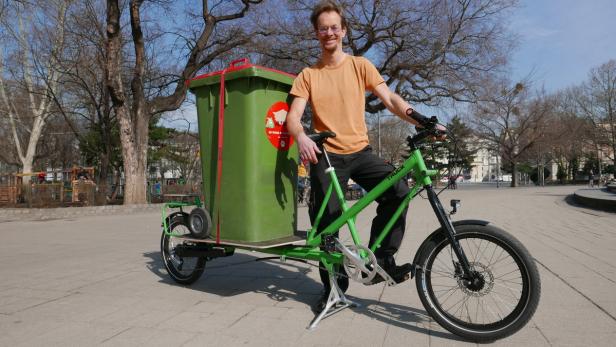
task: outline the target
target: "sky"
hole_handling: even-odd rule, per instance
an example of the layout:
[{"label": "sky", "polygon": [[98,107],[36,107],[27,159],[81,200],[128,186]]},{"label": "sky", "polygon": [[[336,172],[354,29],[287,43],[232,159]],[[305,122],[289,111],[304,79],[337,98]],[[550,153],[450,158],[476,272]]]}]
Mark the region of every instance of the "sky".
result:
[{"label": "sky", "polygon": [[[590,70],[612,59],[616,59],[616,0],[520,0],[519,7],[513,11],[509,29],[520,37],[510,59],[513,80],[522,80],[530,74],[537,88],[544,87],[548,94],[585,81]],[[191,119],[191,130],[196,128],[196,112],[194,104],[185,104],[181,116],[169,117],[181,120],[164,125],[185,128],[185,122],[182,118]],[[449,109],[438,111],[418,106],[418,110],[430,113],[444,113],[440,117],[453,112]]]},{"label": "sky", "polygon": [[543,86],[550,93],[585,81],[590,70],[612,59],[616,59],[616,0],[522,0],[512,19],[511,30],[520,34],[518,47],[511,56],[512,78],[520,79],[531,73],[538,86]]}]

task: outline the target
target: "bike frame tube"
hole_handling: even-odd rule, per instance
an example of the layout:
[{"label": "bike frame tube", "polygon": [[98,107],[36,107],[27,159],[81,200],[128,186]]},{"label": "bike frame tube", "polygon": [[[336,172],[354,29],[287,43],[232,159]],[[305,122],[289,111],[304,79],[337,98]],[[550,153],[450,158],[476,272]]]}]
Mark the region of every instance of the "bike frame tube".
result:
[{"label": "bike frame tube", "polygon": [[[394,223],[418,192],[421,186],[428,186],[432,184],[430,176],[434,176],[437,170],[428,170],[419,149],[414,149],[407,160],[401,166],[396,169],[380,183],[352,206],[348,208],[344,199],[344,195],[341,188],[334,171],[328,168],[330,172],[331,181],[328,189],[328,193],[335,189],[338,198],[341,203],[343,213],[321,232],[317,235],[318,222],[314,225],[308,233],[307,242],[307,246],[316,247],[320,245],[323,236],[331,235],[338,231],[344,224],[348,224],[354,243],[357,245],[362,244],[354,225],[354,220],[357,215],[371,203],[379,197],[387,190],[400,180],[404,178],[409,172],[413,172],[416,185],[409,193],[401,205],[396,211],[376,240],[371,249],[373,251],[379,248],[382,241],[389,232]],[[326,195],[316,219],[319,222],[324,212],[324,209],[331,197]]]},{"label": "bike frame tube", "polygon": [[[320,208],[310,233],[308,233],[307,238],[307,244],[311,244],[312,241],[315,235],[315,232],[312,232],[313,230],[316,231],[322,217],[327,204],[321,204]],[[329,201],[333,189],[333,185],[331,184],[330,184],[324,198],[324,201]]]},{"label": "bike frame tube", "polygon": [[416,195],[420,189],[420,185],[416,185],[409,193],[395,212],[391,219],[388,222],[385,227],[381,232],[376,239],[374,243],[370,248],[373,253],[380,247],[381,243],[386,236],[389,233],[395,222],[400,216],[405,208],[406,209],[410,202]]},{"label": "bike frame tube", "polygon": [[[310,249],[302,246],[296,246],[292,247],[286,246],[276,247],[272,248],[260,249],[259,252],[278,255],[282,257],[296,258],[301,259],[319,261],[332,264],[341,264],[343,261],[343,254],[337,252],[331,253],[315,248]],[[242,249],[250,249],[245,247],[236,247]]]},{"label": "bike frame tube", "polygon": [[446,233],[452,245],[453,250],[461,264],[467,278],[470,278],[471,272],[470,264],[458,241],[455,237],[456,232],[441,203],[436,194],[431,186],[426,186],[425,188],[431,205],[443,229],[447,231]]}]

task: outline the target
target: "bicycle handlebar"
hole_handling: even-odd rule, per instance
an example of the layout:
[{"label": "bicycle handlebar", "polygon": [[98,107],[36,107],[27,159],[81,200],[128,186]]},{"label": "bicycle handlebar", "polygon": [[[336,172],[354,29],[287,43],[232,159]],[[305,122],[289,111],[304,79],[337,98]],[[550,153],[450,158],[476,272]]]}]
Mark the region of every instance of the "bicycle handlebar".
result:
[{"label": "bicycle handlebar", "polygon": [[409,146],[413,147],[421,142],[427,138],[432,137],[439,137],[447,134],[447,132],[436,128],[439,123],[436,116],[428,117],[424,116],[418,112],[414,111],[411,115],[419,124],[421,130],[418,130],[417,134],[413,136],[408,136],[407,141],[409,142]]}]

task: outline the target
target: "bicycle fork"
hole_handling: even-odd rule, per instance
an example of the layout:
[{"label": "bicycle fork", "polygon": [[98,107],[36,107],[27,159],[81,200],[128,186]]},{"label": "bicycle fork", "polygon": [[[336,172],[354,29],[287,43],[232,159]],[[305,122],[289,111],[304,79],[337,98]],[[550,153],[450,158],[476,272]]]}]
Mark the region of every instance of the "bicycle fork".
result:
[{"label": "bicycle fork", "polygon": [[[435,213],[440,224],[445,232],[451,243],[453,250],[457,257],[462,270],[462,278],[468,280],[472,278],[472,273],[471,266],[463,250],[455,236],[456,232],[451,221],[433,188],[430,184],[424,187],[427,193],[429,201]],[[459,267],[456,263],[456,271]]]}]

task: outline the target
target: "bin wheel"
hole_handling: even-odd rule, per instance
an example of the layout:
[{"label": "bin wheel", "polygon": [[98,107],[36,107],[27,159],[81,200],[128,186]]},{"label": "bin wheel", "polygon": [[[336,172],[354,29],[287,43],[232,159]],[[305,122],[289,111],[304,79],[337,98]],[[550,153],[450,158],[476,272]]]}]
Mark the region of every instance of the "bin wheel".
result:
[{"label": "bin wheel", "polygon": [[208,238],[211,234],[212,222],[210,215],[206,209],[198,207],[193,209],[190,213],[188,217],[189,228],[191,233],[193,237],[197,238],[202,239]]},{"label": "bin wheel", "polygon": [[[201,276],[204,271],[206,263],[206,257],[180,257],[175,252],[176,246],[184,244],[194,244],[194,243],[178,237],[170,236],[163,232],[161,239],[161,253],[165,267],[168,273],[174,281],[180,284],[187,285],[194,283]],[[175,235],[179,235],[183,237],[191,237],[191,233],[188,226],[187,219],[187,214],[182,214],[171,217],[167,221],[169,230]]]}]

